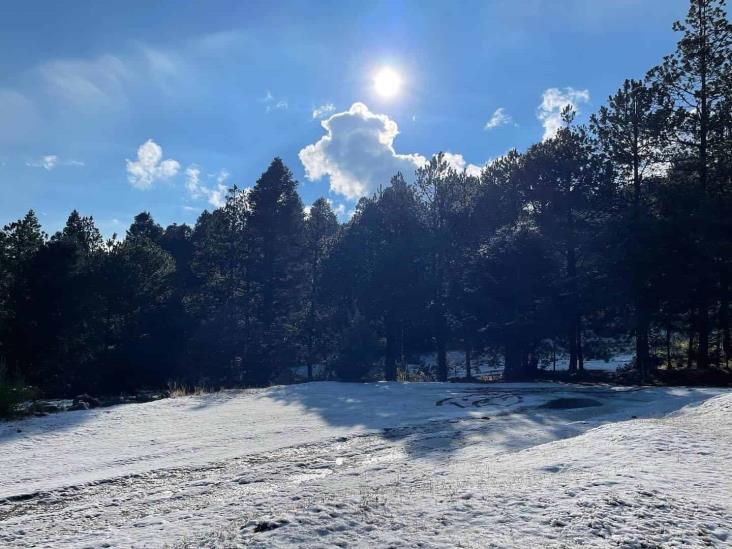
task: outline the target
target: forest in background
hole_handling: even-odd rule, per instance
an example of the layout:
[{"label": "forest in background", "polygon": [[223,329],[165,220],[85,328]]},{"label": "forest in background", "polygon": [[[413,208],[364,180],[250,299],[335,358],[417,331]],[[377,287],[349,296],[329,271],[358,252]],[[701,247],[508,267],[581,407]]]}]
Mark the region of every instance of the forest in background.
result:
[{"label": "forest in background", "polygon": [[556,136],[489,162],[478,177],[452,169],[440,154],[407,179],[398,173],[372,197],[361,198],[350,221],[340,224],[326,199],[319,199],[305,211],[292,174],[277,157],[250,190],[230,188],[224,207],[202,213],[194,227],[174,224],[163,229],[147,211],[137,215],[123,238],[104,239],[91,218],[72,211],[63,230],[47,236],[33,211],[0,230],[0,392],[33,385],[46,396],[134,391],[144,387],[165,387],[171,380],[190,385],[267,385],[293,365],[324,365],[334,379],[359,380],[379,369],[387,380],[397,379],[410,354],[436,352],[435,380],[447,380],[447,350],[463,349],[469,370],[471,357],[489,351],[501,355],[507,380],[534,379],[543,360],[557,352],[568,356],[570,374],[581,375],[585,358],[597,352],[592,342],[633,337],[637,378],[649,380],[658,369],[728,370],[732,344],[729,325],[732,276],[732,32],[723,0],[691,0],[687,18],[673,27],[680,37],[677,47],[641,80],[627,80],[583,126],[575,123],[571,108],[563,113],[564,124]]}]

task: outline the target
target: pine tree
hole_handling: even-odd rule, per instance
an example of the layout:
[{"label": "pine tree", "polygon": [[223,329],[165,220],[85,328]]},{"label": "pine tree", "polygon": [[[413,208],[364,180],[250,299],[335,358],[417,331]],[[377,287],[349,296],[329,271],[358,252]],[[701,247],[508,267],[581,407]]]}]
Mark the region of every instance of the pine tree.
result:
[{"label": "pine tree", "polygon": [[583,261],[587,260],[589,236],[595,232],[590,228],[599,221],[596,208],[596,200],[607,183],[605,170],[593,150],[593,146],[584,128],[570,127],[574,114],[570,109],[565,109],[563,115],[566,126],[560,129],[555,137],[530,147],[524,156],[520,177],[528,199],[527,206],[542,233],[554,243],[556,252],[562,256],[565,264],[562,310],[570,359],[569,368],[571,372],[583,369],[582,325],[584,310],[583,286],[586,282],[587,271],[583,271]]},{"label": "pine tree", "polygon": [[329,249],[337,235],[339,227],[338,221],[327,199],[321,198],[312,203],[305,222],[305,245],[308,281],[307,296],[307,308],[302,329],[304,333],[305,343],[305,354],[309,381],[313,380],[313,364],[319,359],[324,359],[326,344],[330,331],[328,325],[326,308],[321,296],[323,289],[322,281],[323,275],[323,264]]},{"label": "pine tree", "polygon": [[302,318],[306,276],[304,256],[304,241],[305,231],[303,206],[296,190],[297,185],[291,173],[279,158],[275,158],[248,194],[249,213],[247,218],[246,235],[248,246],[248,277],[251,291],[253,341],[244,365],[249,379],[256,383],[265,383],[285,367],[294,365],[297,358],[297,327]]},{"label": "pine tree", "polygon": [[7,225],[0,230],[0,361],[6,361],[16,375],[23,373],[24,348],[19,337],[19,324],[24,320],[17,315],[24,305],[32,298],[27,282],[27,276],[30,263],[38,252],[44,245],[46,237],[33,210],[30,210],[23,218]]},{"label": "pine tree", "polygon": [[[712,221],[715,201],[719,198],[720,181],[714,181],[711,152],[719,148],[715,142],[724,134],[714,125],[722,119],[716,113],[725,108],[732,68],[732,26],[726,17],[726,0],[692,0],[685,21],[674,23],[674,30],[683,34],[674,53],[665,57],[660,65],[649,72],[649,79],[671,99],[675,110],[671,122],[676,144],[675,161],[680,169],[684,167],[694,174],[697,188],[694,204],[688,204],[698,212],[689,229],[697,234],[694,240],[710,242],[715,239]],[[699,272],[695,321],[699,344],[698,366],[705,369],[709,364],[710,309],[713,299],[712,290],[715,285],[715,252],[720,246],[710,245],[707,253],[699,255],[693,268]]]},{"label": "pine tree", "polygon": [[623,266],[620,277],[629,281],[629,292],[634,310],[633,330],[636,338],[636,365],[642,377],[646,376],[651,365],[649,342],[651,315],[655,307],[650,286],[651,271],[654,266],[648,261],[652,256],[648,253],[652,219],[650,199],[644,189],[646,182],[659,172],[664,163],[668,137],[665,122],[670,112],[669,106],[664,103],[664,96],[641,82],[627,79],[623,85],[591,119],[591,127],[607,163],[611,166],[615,176],[616,194],[615,214],[619,222],[613,224],[613,232],[620,251],[614,259]]},{"label": "pine tree", "polygon": [[504,378],[509,381],[532,379],[536,374],[538,344],[551,324],[557,301],[555,282],[559,279],[559,266],[548,242],[530,222],[523,221],[515,225],[506,225],[480,247],[471,260],[468,276],[468,283],[474,290],[473,297],[479,318],[482,322],[481,331],[488,345],[494,345],[502,349],[505,357]]},{"label": "pine tree", "polygon": [[228,192],[225,206],[212,212],[203,212],[197,222],[191,237],[192,252],[191,269],[194,278],[184,300],[187,312],[192,317],[193,329],[186,360],[188,376],[196,382],[205,377],[217,384],[228,380],[242,382],[241,362],[249,347],[252,312],[248,264],[249,258],[249,245],[245,231],[248,213],[247,192],[234,188]]}]

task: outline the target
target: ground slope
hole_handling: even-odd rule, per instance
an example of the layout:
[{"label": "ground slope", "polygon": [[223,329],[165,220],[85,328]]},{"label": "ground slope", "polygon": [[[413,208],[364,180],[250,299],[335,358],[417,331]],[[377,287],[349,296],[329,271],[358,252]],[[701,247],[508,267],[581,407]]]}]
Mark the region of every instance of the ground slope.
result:
[{"label": "ground slope", "polygon": [[732,543],[732,394],[721,390],[652,388],[644,389],[537,384],[353,384],[315,383],[257,391],[235,392],[56,415],[0,425],[0,540],[2,547],[177,546],[281,546],[510,547],[551,546],[619,547],[723,546]]}]

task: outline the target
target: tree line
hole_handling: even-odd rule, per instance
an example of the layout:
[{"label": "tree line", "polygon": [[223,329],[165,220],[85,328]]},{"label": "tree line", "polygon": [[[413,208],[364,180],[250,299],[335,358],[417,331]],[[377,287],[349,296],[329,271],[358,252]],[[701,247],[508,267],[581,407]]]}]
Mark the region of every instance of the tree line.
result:
[{"label": "tree line", "polygon": [[48,238],[33,212],[0,230],[0,363],[7,374],[58,395],[84,391],[111,392],[161,386],[173,379],[193,383],[264,385],[293,365],[323,365],[337,379],[357,380],[380,368],[385,379],[394,380],[413,353],[433,351],[437,355],[436,379],[448,379],[447,349],[463,349],[468,378],[473,357],[488,350],[501,355],[506,379],[532,379],[549,355],[566,354],[570,372],[581,372],[594,340],[630,336],[635,343],[635,369],[645,378],[658,368],[723,368],[729,366],[732,273],[732,32],[723,0],[691,0],[687,18],[673,27],[681,35],[676,49],[640,80],[627,80],[584,125],[575,124],[573,111],[566,107],[559,132],[521,152],[513,150],[486,165],[478,177],[454,169],[438,154],[408,181],[398,173],[373,196],[361,198],[350,221],[341,225],[326,199],[319,199],[305,212],[292,174],[277,157],[251,189],[230,188],[224,206],[201,214],[194,227],[173,224],[163,229],[147,211],[136,216],[123,239],[104,240],[91,218],[72,211],[64,228]]}]

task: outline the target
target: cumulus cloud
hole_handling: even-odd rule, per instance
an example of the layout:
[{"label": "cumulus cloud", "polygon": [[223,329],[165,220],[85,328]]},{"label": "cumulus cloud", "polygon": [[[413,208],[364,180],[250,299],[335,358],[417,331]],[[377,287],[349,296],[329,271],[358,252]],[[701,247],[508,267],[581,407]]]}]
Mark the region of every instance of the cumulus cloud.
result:
[{"label": "cumulus cloud", "polygon": [[330,114],[336,110],[334,103],[327,103],[313,109],[312,114],[312,119],[319,119],[324,117]]},{"label": "cumulus cloud", "polygon": [[455,170],[460,172],[464,171],[469,175],[477,177],[481,174],[482,167],[474,164],[468,163],[461,154],[446,152],[443,153],[443,158],[446,163]]},{"label": "cumulus cloud", "polygon": [[73,159],[62,159],[55,155],[45,155],[37,159],[26,161],[26,167],[42,168],[48,171],[52,170],[58,166],[68,166],[81,167],[85,166],[85,163],[81,161]]},{"label": "cumulus cloud", "polygon": [[226,170],[222,170],[216,174],[208,174],[207,179],[216,179],[212,185],[202,183],[201,169],[195,165],[191,165],[186,170],[186,187],[191,198],[195,200],[203,198],[207,199],[208,203],[217,208],[225,205],[228,188],[226,182],[230,174]]},{"label": "cumulus cloud", "polygon": [[134,187],[141,189],[149,189],[155,181],[169,179],[177,174],[180,168],[180,163],[176,160],[170,159],[162,160],[163,153],[161,147],[151,139],[149,139],[137,149],[137,160],[126,160],[126,167],[129,183]]},{"label": "cumulus cloud", "polygon": [[392,143],[398,134],[398,125],[386,115],[372,113],[364,103],[356,102],[347,111],[334,114],[321,122],[326,134],[314,144],[308,145],[299,152],[299,157],[305,169],[306,177],[310,180],[317,180],[323,177],[329,177],[331,191],[352,200],[371,194],[381,185],[386,186],[394,174],[400,172],[408,178],[412,176],[416,168],[422,166],[427,160],[419,154],[397,154]]},{"label": "cumulus cloud", "polygon": [[549,139],[555,136],[562,124],[561,115],[562,110],[567,106],[571,106],[579,114],[579,105],[589,101],[590,95],[588,89],[580,90],[576,90],[570,86],[563,89],[557,88],[550,88],[544,91],[542,97],[542,102],[539,107],[537,112],[537,116],[541,121],[544,128],[543,140]]},{"label": "cumulus cloud", "polygon": [[491,130],[499,127],[505,125],[510,124],[513,122],[512,118],[506,111],[504,107],[498,107],[494,112],[484,126],[484,130]]}]

